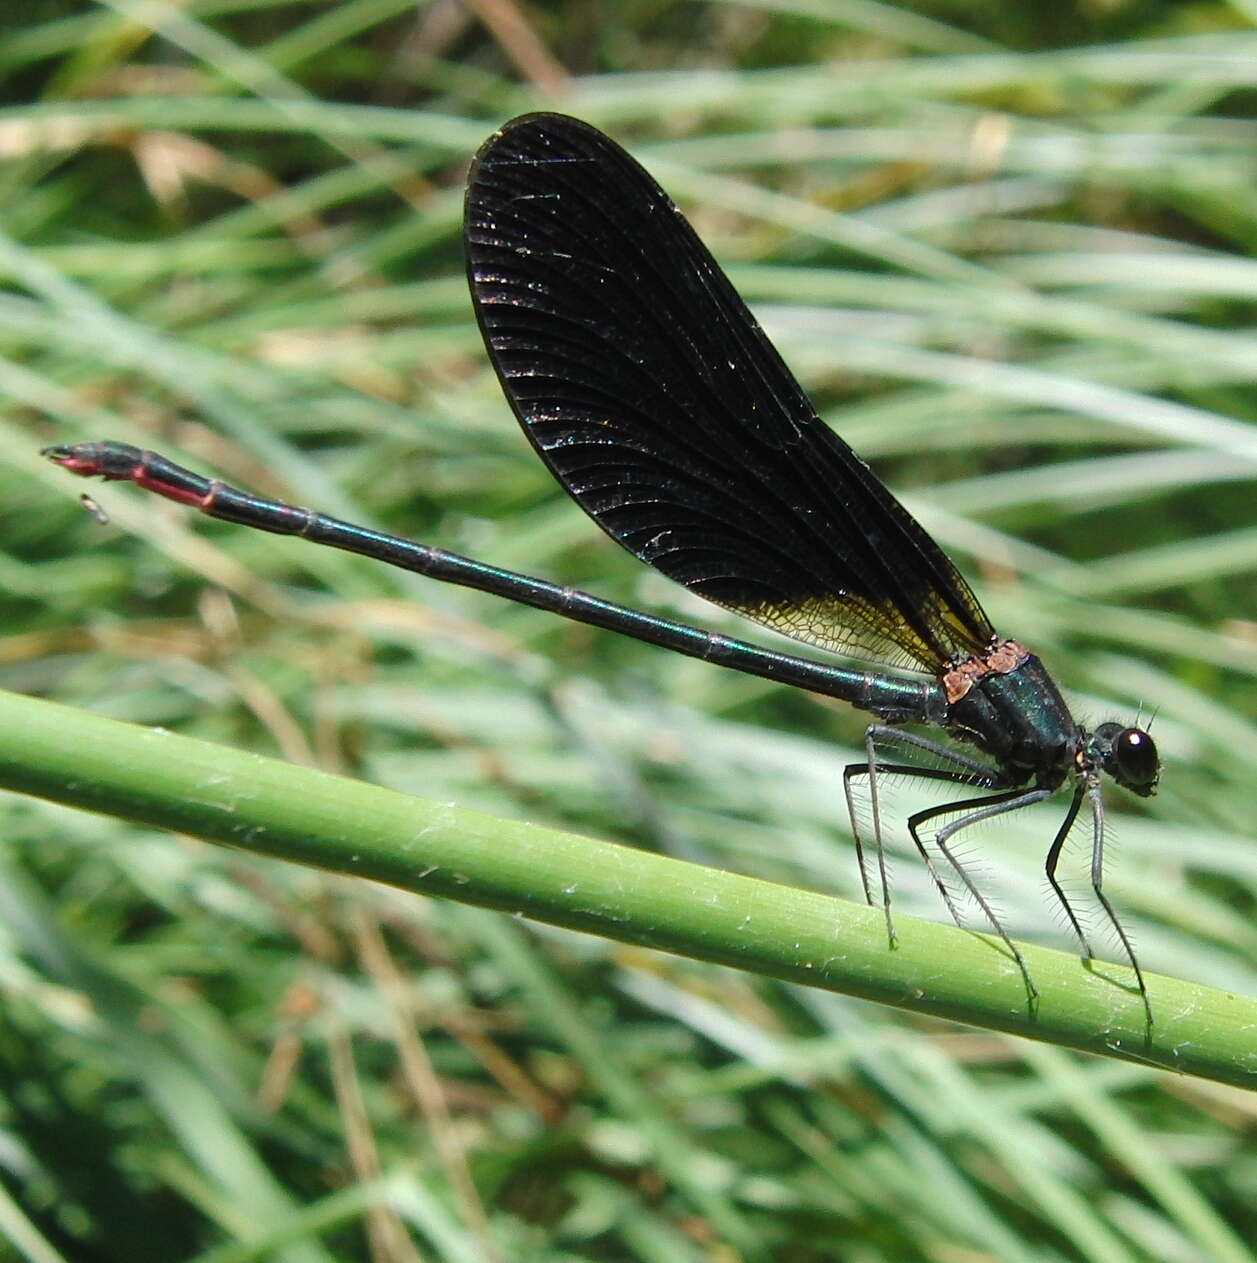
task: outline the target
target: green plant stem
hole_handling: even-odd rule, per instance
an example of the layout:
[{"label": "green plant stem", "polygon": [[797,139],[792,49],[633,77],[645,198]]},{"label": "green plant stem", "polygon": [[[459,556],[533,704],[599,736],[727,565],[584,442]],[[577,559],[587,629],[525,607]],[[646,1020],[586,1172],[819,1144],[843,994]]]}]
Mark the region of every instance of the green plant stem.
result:
[{"label": "green plant stem", "polygon": [[1042,996],[1032,1012],[1021,975],[999,943],[984,936],[906,917],[897,919],[898,947],[889,950],[881,910],[579,836],[487,816],[269,759],[13,694],[0,694],[0,784],[9,789],[416,892],[520,914],[533,919],[1065,1046],[1257,1089],[1257,1001],[1169,978],[1147,975],[1152,1026],[1124,968],[1106,963],[1087,968],[1073,955],[1020,944]]}]

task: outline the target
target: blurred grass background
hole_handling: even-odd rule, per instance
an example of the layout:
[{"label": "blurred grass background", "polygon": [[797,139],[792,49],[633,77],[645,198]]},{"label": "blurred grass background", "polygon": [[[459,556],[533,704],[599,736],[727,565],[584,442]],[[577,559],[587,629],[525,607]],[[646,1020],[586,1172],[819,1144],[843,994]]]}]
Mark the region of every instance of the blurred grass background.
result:
[{"label": "blurred grass background", "polygon": [[[563,108],[613,132],[681,202],[830,420],[962,562],[998,627],[1033,643],[1089,721],[1154,713],[1164,781],[1147,805],[1114,791],[1110,886],[1148,968],[1255,993],[1257,861],[1253,827],[1257,414],[1257,8],[1249,3],[670,3],[189,0],[184,5],[39,1],[0,16],[1,684],[5,687],[338,770],[420,794],[854,897],[859,889],[839,784],[863,720],[840,707],[349,558],[220,525],[120,488],[96,489],[108,528],[81,511],[77,484],[37,458],[42,443],[109,436],[164,449],[244,485],[741,635],[747,631],[629,560],[566,501],[519,435],[486,364],[461,276],[461,185],[471,153],[502,120],[530,108]],[[1253,1096],[1048,1049],[268,862],[9,797],[0,838],[0,1242],[27,1259],[712,1260],[1249,1260],[1257,1234]],[[1040,871],[1060,803],[981,829],[969,852],[1014,933],[1063,946]],[[893,841],[898,906],[942,917],[900,830]],[[918,800],[905,784],[889,805],[899,822]]]}]

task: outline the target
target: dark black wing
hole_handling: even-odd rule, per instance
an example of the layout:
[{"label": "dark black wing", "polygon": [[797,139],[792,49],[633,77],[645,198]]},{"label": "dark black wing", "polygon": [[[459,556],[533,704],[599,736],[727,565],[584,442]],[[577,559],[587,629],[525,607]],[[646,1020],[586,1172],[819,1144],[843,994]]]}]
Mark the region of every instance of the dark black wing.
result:
[{"label": "dark black wing", "polygon": [[469,174],[465,228],[469,278],[478,321],[505,393],[530,440],[564,487],[600,526],[636,556],[704,597],[809,644],[907,660],[931,672],[986,649],[995,634],[972,593],[949,559],[852,450],[825,425],[716,262],[672,202],[638,163],[596,128],[559,114],[534,114],[513,120],[484,144]]}]

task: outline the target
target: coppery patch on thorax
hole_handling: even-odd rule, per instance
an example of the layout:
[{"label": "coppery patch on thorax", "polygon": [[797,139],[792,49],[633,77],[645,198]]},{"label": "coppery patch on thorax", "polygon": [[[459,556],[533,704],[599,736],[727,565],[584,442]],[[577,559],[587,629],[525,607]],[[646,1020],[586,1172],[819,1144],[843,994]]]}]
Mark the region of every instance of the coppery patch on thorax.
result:
[{"label": "coppery patch on thorax", "polygon": [[989,675],[1011,673],[1024,663],[1030,655],[1027,649],[1014,640],[1003,640],[992,646],[986,653],[972,657],[954,665],[942,675],[941,680],[948,703],[954,704],[966,696],[978,681]]}]

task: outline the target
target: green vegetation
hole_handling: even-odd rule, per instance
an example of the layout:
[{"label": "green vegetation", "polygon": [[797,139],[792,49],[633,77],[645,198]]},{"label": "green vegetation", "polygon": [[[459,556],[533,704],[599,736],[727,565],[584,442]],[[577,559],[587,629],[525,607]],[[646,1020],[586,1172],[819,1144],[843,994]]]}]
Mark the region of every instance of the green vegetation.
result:
[{"label": "green vegetation", "polygon": [[[1245,997],[1256,995],[1254,516],[1257,253],[1257,33],[1243,4],[972,5],[852,3],[479,6],[493,30],[451,5],[200,0],[177,6],[43,2],[0,17],[1,502],[0,687],[458,805],[814,891],[858,896],[839,777],[863,730],[851,711],[337,554],[212,523],[124,488],[92,488],[112,520],[104,529],[75,503],[81,485],[37,457],[42,443],[108,436],[162,449],[244,485],[741,635],[747,627],[695,603],[613,547],[555,487],[515,428],[482,353],[460,272],[460,187],[469,156],[497,123],[528,108],[566,108],[628,143],[683,204],[834,426],[872,461],[972,576],[996,625],[1034,644],[1091,720],[1154,711],[1164,782],[1149,804],[1110,791],[1116,841],[1108,882],[1148,969]],[[0,1238],[16,1258],[594,1260],[1250,1260],[1257,1227],[1252,1095],[1127,1062],[1088,1057],[818,990],[326,874],[7,794],[0,845]],[[1017,936],[1066,950],[1040,871],[1060,803],[979,829],[968,851]],[[944,917],[900,830],[892,853],[901,916]],[[895,822],[919,801],[907,783],[891,793]],[[1074,890],[1086,888],[1083,847],[1069,857]]]}]

